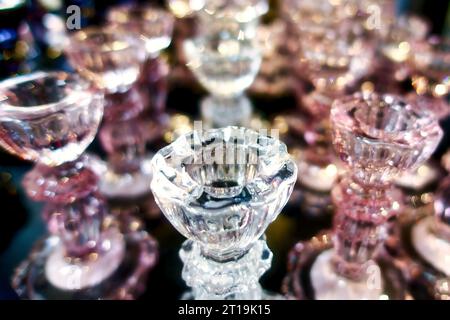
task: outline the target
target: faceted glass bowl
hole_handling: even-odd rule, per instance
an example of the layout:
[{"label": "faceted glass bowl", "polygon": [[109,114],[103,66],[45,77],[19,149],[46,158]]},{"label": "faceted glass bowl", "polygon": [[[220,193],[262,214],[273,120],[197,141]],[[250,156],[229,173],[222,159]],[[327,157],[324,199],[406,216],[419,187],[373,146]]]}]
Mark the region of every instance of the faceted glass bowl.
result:
[{"label": "faceted glass bowl", "polygon": [[97,87],[111,93],[125,91],[130,88],[137,79],[140,71],[141,64],[145,58],[145,53],[141,48],[141,43],[135,35],[130,35],[119,30],[112,28],[90,27],[79,31],[71,35],[69,43],[66,50],[66,53],[73,67],[84,77],[94,83]]},{"label": "faceted glass bowl", "polygon": [[333,1],[308,1],[288,0],[284,0],[282,4],[286,7],[284,9],[290,20],[300,32],[313,30],[317,27],[330,26],[343,19],[355,14],[356,10],[348,10],[349,5],[353,5],[349,0],[335,2]]},{"label": "faceted glass bowl", "polygon": [[142,6],[120,6],[112,8],[109,12],[107,19],[112,25],[121,28],[123,31],[135,33],[141,41],[148,55],[152,56],[156,55],[162,50],[166,48],[170,45],[171,41],[174,22],[174,18],[168,11],[149,5],[144,5]]},{"label": "faceted glass bowl", "polygon": [[56,166],[66,162],[76,160],[93,140],[95,136],[103,114],[103,98],[101,94],[94,93],[90,90],[87,82],[75,76],[62,72],[37,72],[31,74],[10,79],[0,83],[0,145],[10,152],[24,159],[40,162],[48,166]]},{"label": "faceted glass bowl", "polygon": [[354,177],[367,185],[376,184],[383,184],[387,182],[394,176],[404,171],[412,170],[425,162],[432,154],[436,148],[443,134],[438,122],[432,113],[423,110],[416,105],[407,103],[397,96],[371,94],[367,95],[355,94],[356,95],[338,100],[333,104],[331,112],[334,146],[341,159],[353,170]]},{"label": "faceted glass bowl", "polygon": [[201,132],[194,132],[180,137],[175,142],[159,151],[152,160],[153,170],[152,190],[158,204],[166,216],[176,229],[186,237],[200,243],[204,252],[208,255],[220,260],[242,254],[262,235],[267,227],[277,216],[288,200],[297,177],[296,165],[287,152],[285,145],[279,141],[245,128],[228,127]]},{"label": "faceted glass bowl", "polygon": [[323,90],[341,91],[348,85],[353,83],[369,72],[372,65],[373,47],[368,43],[364,42],[362,38],[348,31],[342,30],[342,26],[336,25],[335,27],[325,28],[320,31],[303,33],[300,40],[301,48],[299,63],[306,72],[308,78],[314,85],[316,89]]},{"label": "faceted glass bowl", "polygon": [[214,16],[214,18],[218,19],[227,17],[235,19],[237,22],[242,23],[251,22],[265,14],[269,11],[269,5],[267,0],[249,0],[245,1],[239,0],[211,0],[206,2],[203,10],[206,14]]},{"label": "faceted glass bowl", "polygon": [[261,62],[261,53],[254,41],[247,39],[241,39],[237,36],[221,37],[222,36],[212,37],[201,36],[192,40],[186,40],[184,44],[184,51],[188,62],[188,66],[203,86],[214,95],[225,97],[231,97],[239,95],[249,87],[253,82],[258,72]]}]

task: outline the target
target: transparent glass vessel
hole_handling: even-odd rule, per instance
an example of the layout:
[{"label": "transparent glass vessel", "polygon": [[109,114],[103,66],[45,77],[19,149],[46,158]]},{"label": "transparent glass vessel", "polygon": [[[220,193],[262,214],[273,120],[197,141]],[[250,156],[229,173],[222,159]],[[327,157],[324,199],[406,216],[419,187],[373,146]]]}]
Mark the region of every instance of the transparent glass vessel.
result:
[{"label": "transparent glass vessel", "polygon": [[228,29],[232,24],[237,30],[241,30],[247,38],[254,38],[256,34],[256,28],[258,27],[261,17],[269,11],[269,4],[267,0],[248,0],[244,1],[240,0],[211,0],[205,2],[205,5],[199,13],[201,28],[204,33],[212,34],[221,32],[225,25]]},{"label": "transparent glass vessel", "polygon": [[225,30],[221,33],[198,37],[190,40],[186,40],[184,44],[184,51],[188,62],[188,66],[202,85],[209,91],[210,95],[201,101],[201,112],[205,125],[218,128],[230,125],[237,125],[248,126],[251,118],[252,108],[250,100],[244,95],[244,91],[253,83],[261,63],[261,55],[255,39],[246,38],[243,33],[228,32]]},{"label": "transparent glass vessel", "polygon": [[331,130],[329,120],[331,105],[334,100],[346,94],[354,84],[371,70],[371,64],[374,51],[374,47],[362,37],[354,33],[347,24],[353,25],[351,21],[341,20],[334,25],[315,25],[301,30],[300,51],[295,62],[296,73],[300,74],[312,84],[313,90],[309,92],[301,92],[299,99],[300,104],[305,112],[301,118],[303,125],[303,139],[305,143],[301,158],[299,158],[299,168],[304,186],[321,192],[330,190],[337,177],[337,173],[330,179],[325,179],[320,176],[320,172],[324,170],[330,165],[338,166],[339,164],[334,155],[331,143]]},{"label": "transparent glass vessel", "polygon": [[141,71],[141,67],[146,55],[141,42],[135,34],[122,32],[119,28],[105,27],[91,27],[76,32],[70,36],[70,46],[65,49],[70,62],[79,74],[90,80],[93,86],[105,94],[105,112],[104,121],[99,134],[101,143],[108,156],[108,162],[94,156],[90,156],[92,167],[100,177],[100,191],[105,195],[111,198],[134,198],[150,192],[149,183],[151,176],[149,169],[149,157],[146,152],[146,122],[141,116],[146,106],[144,97],[136,84]]},{"label": "transparent glass vessel", "polygon": [[[407,100],[415,104],[420,105],[424,109],[434,113],[439,120],[445,120],[450,113],[450,104],[448,103],[450,84],[448,76],[450,69],[450,42],[438,37],[432,37],[426,40],[415,42],[411,49],[411,53],[409,61],[408,61],[411,85],[414,90],[406,95]],[[432,202],[433,190],[427,187],[435,187],[441,175],[438,165],[431,162],[429,162],[411,172],[407,172],[396,181],[406,192],[414,190],[423,195],[419,202],[415,201],[415,206],[421,209],[418,205],[421,201],[425,205],[424,209],[429,212],[432,211]]]},{"label": "transparent glass vessel", "polygon": [[221,129],[213,129],[200,132],[196,131],[178,138],[175,142],[159,151],[152,161],[154,174],[151,187],[156,200],[163,213],[178,231],[188,239],[180,250],[180,256],[184,263],[183,278],[192,289],[191,297],[198,299],[260,299],[269,297],[261,288],[258,279],[270,266],[272,256],[263,236],[267,227],[278,215],[288,200],[297,177],[297,169],[286,150],[286,146],[277,140],[245,128],[228,127]]},{"label": "transparent glass vessel", "polygon": [[334,103],[331,112],[331,121],[333,136],[333,144],[337,153],[349,169],[346,176],[333,188],[332,197],[336,208],[333,233],[320,235],[307,243],[298,243],[291,253],[289,271],[284,284],[284,292],[297,298],[324,299],[403,299],[407,297],[406,284],[401,271],[385,253],[382,245],[387,235],[388,223],[401,209],[401,195],[392,185],[392,179],[401,173],[413,169],[427,161],[437,146],[442,136],[442,132],[434,115],[421,109],[419,105],[408,104],[402,99],[394,95],[356,94],[355,96],[339,99]]},{"label": "transparent glass vessel", "polygon": [[35,245],[27,260],[18,267],[14,276],[13,286],[22,299],[129,299],[135,297],[143,287],[140,281],[144,281],[149,269],[154,263],[157,255],[155,242],[144,231],[134,230],[125,224],[121,224],[109,214],[104,199],[98,194],[97,177],[89,167],[87,160],[82,154],[94,138],[103,115],[103,96],[90,90],[87,82],[63,72],[39,73],[13,78],[0,83],[0,94],[3,98],[0,104],[0,145],[8,151],[24,159],[38,162],[24,178],[24,187],[29,197],[36,201],[45,202],[43,216],[51,235],[40,241]]},{"label": "transparent glass vessel", "polygon": [[268,97],[281,96],[289,94],[291,87],[291,65],[289,64],[286,46],[287,37],[286,32],[286,22],[279,18],[268,24],[260,24],[257,28],[256,35],[262,55],[262,61],[260,70],[255,80],[250,89],[251,93],[257,94],[261,96]]},{"label": "transparent glass vessel", "polygon": [[209,91],[210,95],[201,101],[201,113],[203,121],[210,127],[217,128],[233,125],[250,127],[252,114],[252,105],[250,101],[243,93],[248,89],[255,79],[260,67],[262,58],[256,35],[256,31],[259,24],[259,18],[268,11],[268,4],[266,0],[239,1],[229,1],[216,0],[206,2],[204,8],[198,13],[199,19],[199,26],[197,35],[193,38],[185,40],[183,47],[184,54],[189,68],[203,87]]},{"label": "transparent glass vessel", "polygon": [[167,95],[167,79],[169,67],[166,61],[160,57],[162,51],[168,47],[172,41],[172,35],[174,27],[174,18],[171,13],[154,5],[125,5],[113,7],[108,11],[107,17],[108,23],[112,26],[121,30],[126,33],[134,34],[141,43],[141,51],[143,48],[146,58],[138,82],[142,92],[145,94],[148,101],[146,107],[150,112],[161,111],[164,109]]}]

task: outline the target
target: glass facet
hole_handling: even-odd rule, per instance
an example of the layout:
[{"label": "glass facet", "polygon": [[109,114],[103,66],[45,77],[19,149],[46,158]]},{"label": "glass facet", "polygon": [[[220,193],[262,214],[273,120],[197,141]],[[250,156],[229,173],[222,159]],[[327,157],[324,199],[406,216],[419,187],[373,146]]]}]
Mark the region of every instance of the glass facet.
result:
[{"label": "glass facet", "polygon": [[0,113],[0,145],[10,152],[24,159],[41,162],[46,165],[53,166],[77,159],[84,151],[94,138],[103,114],[103,99],[101,94],[92,94],[89,90],[89,86],[87,82],[62,72],[49,75],[43,72],[33,74],[4,81],[0,85],[1,106]]}]

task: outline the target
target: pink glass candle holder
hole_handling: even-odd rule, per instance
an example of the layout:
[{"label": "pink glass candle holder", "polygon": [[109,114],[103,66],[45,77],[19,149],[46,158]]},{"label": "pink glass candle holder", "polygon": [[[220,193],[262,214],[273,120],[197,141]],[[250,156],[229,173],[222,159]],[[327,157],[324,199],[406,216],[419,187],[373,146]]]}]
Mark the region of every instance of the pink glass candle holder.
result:
[{"label": "pink glass candle holder", "polygon": [[[306,117],[298,116],[298,112],[289,112],[289,113],[275,116],[271,124],[271,128],[280,132],[280,139],[286,143],[292,156],[298,167],[299,174],[297,178],[296,193],[301,200],[297,201],[295,197],[291,197],[290,201],[299,203],[301,215],[305,214],[311,217],[316,217],[321,218],[332,213],[332,207],[330,191],[336,179],[342,172],[342,166],[338,161],[334,154],[327,148],[329,136],[326,131],[322,132],[317,132],[309,128],[311,124]],[[310,147],[312,139],[316,140],[314,147]],[[306,136],[310,141],[305,141]]]},{"label": "pink glass candle holder", "polygon": [[0,145],[10,152],[24,159],[37,162],[36,166],[25,176],[24,187],[29,197],[36,201],[45,202],[43,215],[51,235],[36,244],[27,260],[17,268],[12,284],[22,299],[122,299],[133,298],[142,288],[140,281],[144,280],[148,270],[156,260],[156,243],[143,231],[133,230],[127,225],[120,225],[109,215],[105,202],[97,190],[97,177],[87,164],[87,159],[81,155],[94,138],[102,118],[103,108],[102,96],[92,91],[86,82],[63,72],[36,73],[7,80],[0,84]]},{"label": "pink glass candle holder", "polygon": [[80,74],[91,80],[93,85],[105,92],[105,112],[104,123],[100,130],[100,141],[108,156],[107,163],[96,157],[91,157],[92,167],[100,176],[100,191],[105,195],[111,198],[133,198],[148,193],[151,176],[149,165],[150,156],[146,155],[146,141],[152,137],[147,136],[146,127],[146,121],[140,117],[145,107],[145,99],[136,86],[142,63],[145,56],[141,43],[136,36],[126,34],[118,29],[113,29],[109,27],[92,27],[74,33],[70,39],[70,46],[66,50],[71,63]]},{"label": "pink glass candle holder", "polygon": [[70,62],[77,72],[90,81],[98,88],[106,93],[112,93],[125,92],[132,87],[138,78],[145,54],[140,48],[140,41],[134,36],[128,34],[116,29],[110,28],[91,27],[86,29],[81,30],[71,35],[66,52]]},{"label": "pink glass candle holder", "polygon": [[381,250],[387,231],[387,223],[401,208],[400,195],[392,185],[391,180],[402,172],[412,169],[424,163],[434,151],[442,136],[442,132],[436,119],[432,114],[420,109],[420,106],[409,104],[396,96],[372,94],[368,95],[356,94],[355,96],[337,100],[333,105],[331,112],[331,121],[333,133],[333,143],[337,153],[349,170],[347,174],[334,188],[332,194],[336,210],[334,222],[334,230],[330,238],[313,239],[311,243],[298,244],[291,257],[290,273],[285,282],[285,291],[299,298],[330,299],[404,299],[406,295],[406,285],[400,271],[394,267],[394,263],[384,257]]},{"label": "pink glass candle holder", "polygon": [[299,171],[304,185],[309,187],[318,183],[317,189],[323,191],[323,184],[328,184],[327,192],[329,191],[337,176],[330,180],[324,180],[313,172],[319,172],[331,164],[337,165],[337,161],[334,157],[331,144],[331,134],[329,122],[329,114],[332,102],[337,98],[345,94],[349,87],[364,75],[370,71],[373,52],[373,47],[361,38],[346,30],[345,22],[342,21],[333,26],[316,26],[315,28],[302,30],[300,55],[296,63],[296,73],[306,77],[312,84],[314,89],[309,92],[300,92],[299,102],[306,112],[303,116],[304,128],[303,136],[306,143],[304,154],[299,163]]},{"label": "pink glass candle holder", "polygon": [[[436,37],[432,37],[426,41],[421,41],[413,46],[410,62],[411,74],[411,83],[414,90],[406,95],[407,100],[414,104],[418,105],[422,108],[431,112],[440,120],[447,118],[450,113],[450,106],[448,102],[450,86],[450,82],[448,76],[450,72],[450,42]],[[396,182],[405,189],[414,190],[419,191],[428,185],[436,187],[436,182],[441,176],[438,166],[432,163],[427,163],[412,172],[408,172]],[[432,190],[423,196],[428,208],[432,210]]]},{"label": "pink glass candle holder", "polygon": [[160,59],[161,52],[171,44],[174,25],[174,18],[171,13],[163,9],[150,5],[125,5],[111,8],[107,15],[107,19],[110,25],[125,32],[133,34],[140,40],[142,48],[146,55],[146,59],[138,82],[142,90],[149,99],[147,109],[153,112],[160,112],[165,106],[167,91],[167,87],[168,65],[164,59]]},{"label": "pink glass candle holder", "polygon": [[250,88],[252,93],[267,97],[281,96],[288,93],[291,87],[290,80],[291,82],[290,66],[287,57],[287,51],[284,47],[286,42],[286,25],[283,20],[278,19],[269,24],[262,24],[258,26],[256,34],[262,54],[262,61],[260,70],[254,82]]}]

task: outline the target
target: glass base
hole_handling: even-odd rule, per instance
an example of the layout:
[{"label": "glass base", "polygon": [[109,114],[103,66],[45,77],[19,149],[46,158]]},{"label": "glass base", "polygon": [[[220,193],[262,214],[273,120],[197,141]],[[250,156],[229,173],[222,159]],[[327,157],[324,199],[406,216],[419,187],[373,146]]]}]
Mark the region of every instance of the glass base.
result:
[{"label": "glass base", "polygon": [[238,126],[249,127],[250,125],[253,107],[251,101],[245,96],[230,98],[225,98],[221,99],[212,96],[208,96],[201,101],[201,111],[202,119],[205,123],[204,126],[210,128],[221,128],[229,126]]},{"label": "glass base", "polygon": [[[260,301],[261,300],[265,301],[282,300],[286,300],[286,299],[283,295],[273,292],[265,290],[262,290],[261,297]],[[190,291],[186,291],[181,297],[180,300],[186,300],[190,301],[195,300],[195,297],[193,291],[189,290]]]},{"label": "glass base", "polygon": [[56,287],[61,290],[80,290],[95,286],[111,276],[117,269],[122,261],[125,253],[125,243],[122,235],[118,231],[113,231],[104,236],[108,239],[103,246],[108,246],[108,250],[103,254],[99,255],[95,254],[92,255],[93,259],[89,257],[84,261],[72,261],[65,256],[65,249],[62,243],[57,244],[49,255],[45,263],[45,276],[52,286]]},{"label": "glass base", "polygon": [[224,261],[218,261],[204,255],[203,251],[199,244],[191,240],[188,240],[184,242],[180,252],[180,257],[184,264],[183,268],[182,275],[188,286],[192,287],[191,297],[197,300],[261,300],[264,295],[260,284],[259,279],[270,267],[272,259],[272,253],[268,248],[265,240],[259,240],[246,252],[244,251],[242,255],[236,258],[230,258]]},{"label": "glass base", "polygon": [[427,217],[417,222],[412,228],[411,237],[412,243],[418,254],[435,268],[446,275],[448,277],[450,277],[450,243],[436,236],[436,235],[432,230],[434,217]]},{"label": "glass base", "polygon": [[[450,276],[445,274],[444,272],[433,265],[433,262],[442,267],[444,259],[438,262],[438,255],[432,252],[437,242],[440,250],[447,246],[442,246],[442,240],[435,238],[430,229],[433,217],[425,214],[405,217],[401,224],[397,224],[392,228],[390,237],[386,243],[387,250],[391,256],[392,261],[401,269],[407,280],[412,296],[416,299],[439,299],[446,300],[450,299]],[[443,258],[446,254],[442,254],[439,258]]]},{"label": "glass base", "polygon": [[401,273],[384,254],[379,254],[373,263],[368,265],[367,272],[367,277],[360,282],[352,281],[339,276],[334,273],[330,263],[330,258],[332,254],[332,246],[331,236],[328,232],[315,237],[308,242],[299,242],[290,253],[288,263],[288,273],[283,282],[282,291],[288,298],[293,299],[319,300],[323,299],[342,300],[360,300],[364,299],[375,300],[384,300],[388,299],[397,300],[401,300],[409,298],[406,283]]},{"label": "glass base", "polygon": [[151,160],[153,155],[149,154],[141,161],[141,170],[130,173],[118,174],[107,165],[109,164],[98,157],[93,155],[89,155],[90,167],[99,176],[99,191],[108,198],[121,198],[123,199],[136,198],[149,193],[150,191],[150,183],[152,178],[151,167]]},{"label": "glass base", "polygon": [[380,268],[375,262],[371,261],[367,269],[367,273],[361,281],[354,281],[338,275],[333,269],[332,264],[333,250],[330,249],[319,254],[312,265],[310,274],[311,280],[311,285],[315,294],[315,299],[320,300],[378,300],[383,298],[383,291],[384,286]]},{"label": "glass base", "polygon": [[110,253],[106,253],[103,257],[93,256],[91,261],[71,261],[63,257],[61,245],[59,238],[54,236],[47,237],[36,244],[28,258],[16,270],[13,280],[13,286],[21,299],[42,300],[76,300],[119,299],[134,299],[145,289],[146,277],[151,268],[155,265],[157,258],[157,243],[144,231],[131,231],[123,235],[116,230],[114,235],[112,235],[110,243]]}]

